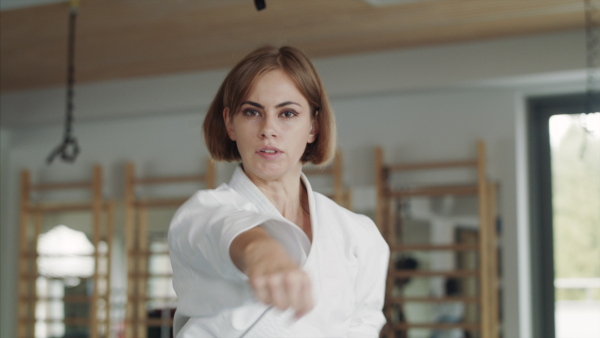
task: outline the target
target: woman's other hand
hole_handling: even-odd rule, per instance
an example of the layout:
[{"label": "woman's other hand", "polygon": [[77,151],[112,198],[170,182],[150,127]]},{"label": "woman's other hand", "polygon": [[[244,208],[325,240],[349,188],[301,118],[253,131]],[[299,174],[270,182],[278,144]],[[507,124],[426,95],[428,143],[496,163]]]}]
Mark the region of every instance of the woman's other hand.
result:
[{"label": "woman's other hand", "polygon": [[294,310],[296,318],[300,318],[310,311],[314,306],[311,281],[309,275],[290,259],[289,255],[277,241],[271,238],[263,228],[257,227],[240,234],[232,243],[230,249],[230,255],[235,265],[248,276],[250,285],[254,291],[257,299],[265,304],[272,305],[282,311],[290,308]]}]

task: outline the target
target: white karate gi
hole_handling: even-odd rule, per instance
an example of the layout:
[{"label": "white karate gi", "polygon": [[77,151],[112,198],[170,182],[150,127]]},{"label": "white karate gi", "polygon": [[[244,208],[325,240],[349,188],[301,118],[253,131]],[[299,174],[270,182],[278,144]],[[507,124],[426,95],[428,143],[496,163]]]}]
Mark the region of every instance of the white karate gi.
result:
[{"label": "white karate gi", "polygon": [[[194,195],[177,211],[170,225],[169,244],[173,273],[173,285],[179,299],[175,319],[174,330],[177,338],[224,337],[377,337],[385,321],[382,311],[389,254],[389,248],[373,222],[368,217],[350,212],[321,194],[313,192],[305,175],[301,178],[308,192],[313,238],[312,245],[304,232],[297,226],[284,218],[238,166],[228,186],[224,184],[213,190],[201,190]],[[292,258],[311,278],[315,302],[315,308],[299,320],[293,320],[292,309],[282,312],[257,301],[245,275],[235,266],[230,257],[229,248],[234,238],[243,232],[260,224],[274,238],[280,242]]]}]

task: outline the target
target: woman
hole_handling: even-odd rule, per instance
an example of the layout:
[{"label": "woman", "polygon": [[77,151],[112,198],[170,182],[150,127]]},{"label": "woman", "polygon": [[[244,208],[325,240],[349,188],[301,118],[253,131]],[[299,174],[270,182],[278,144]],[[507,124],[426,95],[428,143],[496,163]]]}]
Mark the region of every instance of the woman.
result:
[{"label": "woman", "polygon": [[293,47],[262,47],[249,54],[234,67],[225,79],[211,105],[204,121],[205,142],[214,160],[241,161],[230,182],[215,189],[199,191],[177,211],[170,226],[169,242],[173,273],[173,284],[179,300],[173,328],[177,337],[376,337],[385,321],[382,310],[389,249],[370,218],[350,212],[312,189],[302,170],[302,163],[325,164],[335,152],[335,130],[334,117],[320,79],[309,58]]}]

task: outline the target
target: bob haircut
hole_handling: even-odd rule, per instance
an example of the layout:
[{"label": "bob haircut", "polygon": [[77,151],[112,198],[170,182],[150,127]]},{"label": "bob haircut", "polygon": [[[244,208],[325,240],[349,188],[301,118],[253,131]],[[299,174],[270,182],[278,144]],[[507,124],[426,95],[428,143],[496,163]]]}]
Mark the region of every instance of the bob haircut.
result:
[{"label": "bob haircut", "polygon": [[209,108],[203,124],[204,139],[212,158],[218,161],[241,161],[241,157],[238,151],[236,143],[229,138],[223,116],[224,109],[229,107],[229,113],[232,118],[248,95],[256,78],[272,70],[281,70],[288,75],[302,94],[306,98],[312,112],[312,118],[316,119],[318,131],[314,142],[308,143],[304,153],[301,158],[301,163],[326,164],[334,157],[336,145],[336,137],[335,118],[321,80],[309,58],[299,50],[293,47],[286,46],[279,48],[265,46],[255,50],[242,59],[229,73],[220,87]]}]

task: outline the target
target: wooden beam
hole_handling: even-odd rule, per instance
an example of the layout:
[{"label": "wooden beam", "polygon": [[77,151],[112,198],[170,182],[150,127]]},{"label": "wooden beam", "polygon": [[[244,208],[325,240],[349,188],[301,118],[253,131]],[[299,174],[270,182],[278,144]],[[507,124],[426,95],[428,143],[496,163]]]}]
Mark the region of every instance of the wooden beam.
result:
[{"label": "wooden beam", "polygon": [[206,161],[206,176],[205,174],[206,182],[206,189],[212,189],[216,188],[216,172],[215,165],[214,161],[210,158],[209,157]]},{"label": "wooden beam", "polygon": [[[77,64],[77,83],[82,83],[190,72],[230,67],[257,44],[268,43],[279,44],[283,35],[287,43],[299,47],[312,57],[325,57],[442,44],[573,30],[584,28],[583,5],[580,0],[541,0],[513,1],[479,0],[416,1],[384,7],[371,6],[363,1],[333,0],[281,0],[270,3],[267,11],[261,12],[261,20],[255,20],[250,5],[244,1],[182,1],[174,5],[170,2],[82,1],[78,19]],[[63,2],[14,10],[1,11],[0,18],[2,75],[0,79],[0,90],[22,90],[63,85],[66,69],[64,49],[55,47],[67,45],[67,6]],[[236,26],[247,28],[236,32],[237,39],[226,38]]]},{"label": "wooden beam", "polygon": [[[137,285],[137,300],[135,303],[137,307],[137,338],[146,338],[147,332],[145,325],[145,320],[147,319],[146,304],[145,299],[147,295],[147,278],[144,278],[149,275],[148,266],[148,256],[142,255],[137,255],[137,273],[132,279]],[[138,243],[138,252],[143,252],[148,251],[148,210],[144,207],[138,208],[138,231],[137,235]]]},{"label": "wooden beam", "polygon": [[59,301],[65,303],[87,303],[91,302],[91,296],[77,295],[68,295],[64,296],[39,296],[35,297],[31,296],[19,297],[18,300],[23,302],[27,302],[32,300],[36,301]]},{"label": "wooden beam", "polygon": [[341,150],[337,149],[332,168],[332,172],[334,184],[333,183],[334,189],[334,199],[339,205],[344,205],[343,200],[343,193],[344,189],[343,182],[343,160]]},{"label": "wooden beam", "polygon": [[134,202],[134,206],[137,208],[150,208],[155,207],[153,208],[164,207],[177,207],[182,205],[189,198],[171,198],[167,199],[141,199]]},{"label": "wooden beam", "polygon": [[333,170],[332,166],[328,166],[324,167],[307,167],[302,169],[302,172],[307,176],[331,175],[333,175],[334,170]]},{"label": "wooden beam", "polygon": [[[20,180],[20,199],[19,222],[19,254],[20,254],[17,284],[17,291],[18,297],[28,297],[31,283],[31,280],[25,276],[30,273],[31,265],[31,260],[25,258],[30,256],[29,243],[29,236],[30,220],[29,216],[30,184],[30,174],[28,170],[22,170]],[[17,336],[20,337],[32,336],[31,327],[29,327],[23,322],[32,316],[33,309],[29,308],[29,302],[17,302]]]},{"label": "wooden beam", "polygon": [[412,303],[413,302],[418,303],[422,302],[431,303],[441,303],[454,302],[471,303],[475,303],[479,301],[479,297],[468,297],[464,296],[464,297],[459,296],[457,297],[390,297],[389,301],[394,304]]},{"label": "wooden beam", "polygon": [[102,170],[99,165],[95,165],[93,169],[92,190],[92,204],[93,208],[92,213],[93,217],[92,230],[92,244],[94,248],[94,273],[92,278],[93,282],[93,286],[91,299],[89,324],[90,330],[90,338],[98,338],[99,331],[98,318],[99,284],[99,271],[100,267],[99,260],[99,245],[101,236],[102,228],[103,197],[102,193],[103,179]]},{"label": "wooden beam", "polygon": [[385,190],[386,182],[386,177],[384,165],[384,158],[383,149],[380,147],[376,147],[374,153],[374,165],[375,175],[374,180],[376,188],[376,203],[375,218],[376,224],[382,234],[388,243],[389,244],[389,240],[387,228],[384,218],[384,204],[386,200],[385,198],[386,194]]},{"label": "wooden beam", "polygon": [[61,204],[39,203],[34,205],[30,205],[28,212],[34,213],[39,212],[43,214],[48,213],[54,213],[76,211],[92,211],[93,207],[92,203],[82,202],[84,203],[65,203]]},{"label": "wooden beam", "polygon": [[135,178],[135,185],[148,185],[169,184],[177,183],[198,182],[203,182],[207,179],[205,175],[191,175],[187,176],[173,176],[157,177]]},{"label": "wooden beam", "polygon": [[144,255],[148,256],[153,255],[169,255],[169,251],[168,249],[160,250],[155,250],[149,249],[151,250],[147,250],[141,251],[143,250],[127,252],[129,253],[127,254],[136,255]]},{"label": "wooden beam", "polygon": [[111,311],[112,303],[111,299],[112,285],[112,254],[114,239],[114,217],[115,203],[111,202],[107,204],[106,209],[107,216],[106,217],[106,237],[105,235],[108,250],[106,259],[107,261],[106,289],[105,298],[105,316],[106,320],[104,324],[105,324],[105,332],[110,332],[111,328]]},{"label": "wooden beam", "polygon": [[146,301],[155,300],[167,302],[175,302],[177,301],[177,297],[159,297],[151,296],[145,295],[147,296],[139,297],[133,297],[126,299],[129,301],[137,301],[141,299],[142,300]]},{"label": "wooden beam", "polygon": [[393,323],[392,326],[394,330],[422,329],[436,329],[440,330],[457,329],[461,329],[470,330],[474,331],[479,330],[480,326],[478,323]]},{"label": "wooden beam", "polygon": [[456,168],[471,167],[476,168],[477,164],[477,160],[463,160],[461,161],[432,162],[413,163],[399,164],[392,164],[387,166],[390,171],[407,171],[428,170],[443,169]]},{"label": "wooden beam", "polygon": [[489,203],[486,158],[485,145],[480,139],[477,143],[477,176],[479,220],[479,269],[480,305],[481,330],[482,338],[491,338],[490,323],[490,298],[490,287],[491,283],[490,276],[490,253],[490,244]]},{"label": "wooden beam", "polygon": [[168,317],[170,318],[166,319],[158,318],[147,318],[142,321],[142,324],[146,324],[149,327],[169,327],[173,325],[173,318]]},{"label": "wooden beam", "polygon": [[[125,230],[124,234],[125,252],[131,253],[135,253],[138,251],[136,237],[137,233],[136,228],[136,214],[135,191],[135,165],[130,162],[125,165],[125,184],[124,188],[125,210]],[[137,308],[133,302],[126,302],[125,309],[125,321],[129,322],[137,320],[136,312]],[[137,273],[137,254],[128,254],[126,259],[127,275]],[[137,285],[135,280],[127,280],[126,298],[137,296]],[[137,337],[137,325],[127,325],[125,328],[125,337]]]},{"label": "wooden beam", "polygon": [[[31,263],[31,273],[36,275],[39,271],[39,264],[38,240],[42,232],[43,222],[43,217],[42,213],[38,211],[33,214],[34,222],[34,226],[31,251],[34,257]],[[36,300],[38,295],[37,284],[37,278],[30,278],[30,285],[31,289],[30,294],[31,296],[29,304],[29,309],[34,311],[33,315],[35,318],[37,310],[36,305]]]},{"label": "wooden beam", "polygon": [[476,251],[479,247],[475,244],[465,244],[459,243],[461,244],[409,244],[395,245],[390,247],[391,252],[400,252],[423,251]]},{"label": "wooden beam", "polygon": [[478,275],[478,270],[448,270],[444,271],[426,270],[400,270],[392,272],[392,275],[397,278],[418,277],[470,277]]},{"label": "wooden beam", "polygon": [[89,189],[93,186],[93,182],[86,181],[84,182],[73,182],[51,183],[47,183],[34,185],[30,186],[32,191],[41,191],[56,190],[79,189]]},{"label": "wooden beam", "polygon": [[[128,273],[128,278],[136,279],[142,279],[146,280],[152,278],[172,278],[172,274],[168,273],[150,273],[146,271],[147,272],[140,272],[129,274]],[[132,299],[138,299],[144,297],[142,296],[135,296],[137,297],[132,297]]]},{"label": "wooden beam", "polygon": [[455,185],[453,186],[438,186],[418,187],[408,188],[400,190],[394,190],[389,192],[389,195],[396,198],[403,198],[421,196],[429,196],[434,197],[439,196],[456,195],[460,196],[469,195],[475,195],[478,193],[477,186],[469,185]]},{"label": "wooden beam", "polygon": [[488,214],[489,220],[489,248],[490,252],[489,256],[490,290],[490,307],[489,305],[490,317],[489,330],[491,338],[498,338],[500,335],[500,329],[499,322],[500,318],[499,313],[499,286],[498,251],[498,242],[496,226],[496,217],[497,215],[496,204],[497,184],[491,182],[488,187],[488,200],[489,210]]}]

